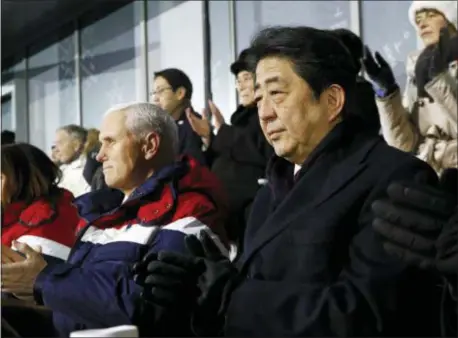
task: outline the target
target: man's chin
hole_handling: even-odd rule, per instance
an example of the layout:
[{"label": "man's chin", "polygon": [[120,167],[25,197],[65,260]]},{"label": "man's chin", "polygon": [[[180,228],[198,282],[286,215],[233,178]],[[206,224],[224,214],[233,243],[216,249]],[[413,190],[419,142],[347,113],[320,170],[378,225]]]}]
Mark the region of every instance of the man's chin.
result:
[{"label": "man's chin", "polygon": [[275,154],[279,157],[288,158],[288,155],[291,153],[281,145],[276,143],[274,140],[272,143],[272,145],[274,149]]}]

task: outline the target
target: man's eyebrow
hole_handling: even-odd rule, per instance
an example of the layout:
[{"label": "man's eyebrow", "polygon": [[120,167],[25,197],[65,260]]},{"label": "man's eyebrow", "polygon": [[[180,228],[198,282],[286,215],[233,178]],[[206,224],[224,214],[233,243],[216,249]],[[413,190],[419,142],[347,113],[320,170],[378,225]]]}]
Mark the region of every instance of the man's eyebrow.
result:
[{"label": "man's eyebrow", "polygon": [[[278,76],[273,76],[269,78],[267,78],[264,82],[265,86],[266,85],[274,83],[284,84],[283,85],[286,83]],[[260,85],[257,81],[255,85],[255,90],[259,89]]]}]

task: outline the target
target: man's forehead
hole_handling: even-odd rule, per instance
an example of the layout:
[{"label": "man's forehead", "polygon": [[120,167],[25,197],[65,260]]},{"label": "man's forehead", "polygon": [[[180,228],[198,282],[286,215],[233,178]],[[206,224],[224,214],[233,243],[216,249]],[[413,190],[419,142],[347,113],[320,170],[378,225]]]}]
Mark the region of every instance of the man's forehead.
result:
[{"label": "man's forehead", "polygon": [[271,84],[272,83],[287,84],[290,73],[290,65],[285,59],[271,57],[261,60],[256,67],[256,86]]},{"label": "man's forehead", "polygon": [[169,86],[169,85],[168,81],[164,78],[160,76],[159,76],[155,78],[153,82],[153,85],[158,86]]},{"label": "man's forehead", "polygon": [[124,111],[114,111],[104,116],[100,130],[100,134],[99,136],[102,140],[104,137],[116,135],[124,132],[126,128],[126,117]]},{"label": "man's forehead", "polygon": [[62,139],[69,138],[70,136],[70,134],[64,130],[60,129],[61,130],[57,130],[55,135],[56,139]]}]

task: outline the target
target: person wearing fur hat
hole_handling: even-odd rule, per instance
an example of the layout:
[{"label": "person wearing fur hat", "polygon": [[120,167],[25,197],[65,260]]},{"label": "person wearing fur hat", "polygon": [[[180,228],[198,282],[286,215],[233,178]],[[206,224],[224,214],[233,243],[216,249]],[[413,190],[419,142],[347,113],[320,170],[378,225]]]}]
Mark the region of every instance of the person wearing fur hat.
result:
[{"label": "person wearing fur hat", "polygon": [[409,10],[409,19],[424,44],[424,48],[409,55],[406,66],[408,77],[406,87],[402,96],[390,66],[377,51],[374,58],[368,49],[364,63],[367,74],[377,88],[377,104],[379,112],[383,135],[388,144],[405,151],[414,153],[417,157],[429,163],[440,175],[445,168],[457,168],[457,135],[458,131],[457,122],[457,70],[458,66],[457,1],[413,1]]},{"label": "person wearing fur hat", "polygon": [[[231,124],[226,124],[223,116],[217,106],[210,100],[209,106],[213,120],[213,129],[209,121],[208,113],[203,114],[203,120],[188,114],[188,119],[193,131],[203,138],[204,144],[208,144],[207,157],[212,158],[212,170],[220,179],[228,194],[230,205],[230,220],[226,229],[229,239],[240,248],[242,243],[246,220],[250,210],[250,206],[260,186],[258,180],[264,178],[267,162],[273,154],[273,149],[264,137],[260,126],[257,107],[255,103],[254,78],[249,66],[248,55],[248,50],[243,50],[238,58],[230,67],[231,73],[236,77],[236,88],[239,95],[240,104],[231,117]],[[241,253],[240,249],[237,256]]]}]

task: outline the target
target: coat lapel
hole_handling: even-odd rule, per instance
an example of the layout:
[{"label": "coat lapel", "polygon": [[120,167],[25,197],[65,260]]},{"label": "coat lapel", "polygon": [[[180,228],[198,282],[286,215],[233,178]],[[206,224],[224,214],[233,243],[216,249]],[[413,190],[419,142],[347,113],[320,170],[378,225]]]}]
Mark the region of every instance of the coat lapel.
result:
[{"label": "coat lapel", "polygon": [[325,182],[323,187],[317,197],[312,200],[309,204],[303,204],[298,201],[305,201],[310,198],[306,195],[304,187],[308,184],[308,180],[300,180],[277,209],[269,216],[264,224],[257,232],[249,249],[245,251],[241,258],[240,263],[241,268],[244,269],[255,254],[265,245],[286,229],[297,218],[297,214],[306,210],[312,210],[328,200],[344,188],[350,183],[366,168],[366,163],[364,162],[365,156],[376,144],[378,140],[371,141],[363,147],[353,156],[341,162],[330,171],[329,177]]}]

